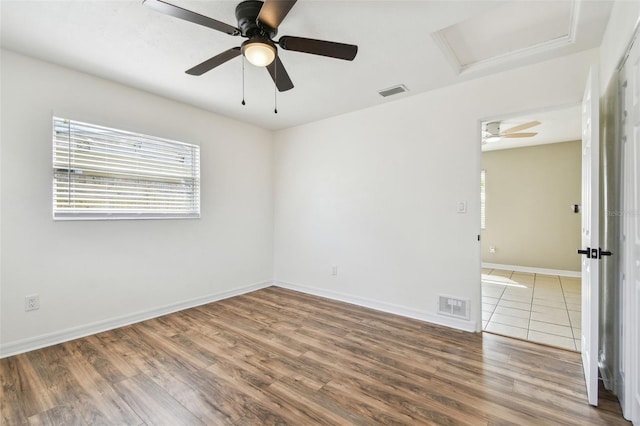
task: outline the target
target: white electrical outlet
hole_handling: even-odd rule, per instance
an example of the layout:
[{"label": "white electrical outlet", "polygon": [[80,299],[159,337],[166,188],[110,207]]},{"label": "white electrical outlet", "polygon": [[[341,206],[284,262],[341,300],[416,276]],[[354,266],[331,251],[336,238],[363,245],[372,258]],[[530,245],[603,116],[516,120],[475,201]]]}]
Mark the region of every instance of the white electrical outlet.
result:
[{"label": "white electrical outlet", "polygon": [[338,267],[337,265],[333,265],[332,267],[331,274],[333,276],[337,276],[338,274]]},{"label": "white electrical outlet", "polygon": [[494,246],[490,246],[490,253],[496,253],[496,247]]},{"label": "white electrical outlet", "polygon": [[26,296],[25,299],[25,311],[27,311],[38,310],[40,306],[39,297],[39,295],[35,295]]}]

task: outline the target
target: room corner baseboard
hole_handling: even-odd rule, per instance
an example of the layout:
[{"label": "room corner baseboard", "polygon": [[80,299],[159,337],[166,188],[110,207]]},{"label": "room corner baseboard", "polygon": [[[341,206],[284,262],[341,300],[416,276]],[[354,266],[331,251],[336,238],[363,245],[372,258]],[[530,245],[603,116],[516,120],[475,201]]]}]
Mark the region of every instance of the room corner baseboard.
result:
[{"label": "room corner baseboard", "polygon": [[577,278],[581,278],[581,272],[579,271],[562,270],[542,268],[521,266],[515,265],[498,264],[492,263],[488,263],[482,262],[482,268],[491,269],[496,269],[509,270],[519,272],[534,273],[548,275],[556,275],[560,276]]},{"label": "room corner baseboard", "polygon": [[598,364],[598,368],[605,388],[610,391],[615,392],[615,384],[612,380],[615,378],[614,374],[610,370],[605,358],[601,356]]},{"label": "room corner baseboard", "polygon": [[158,317],[183,310],[259,290],[273,285],[273,281],[266,281],[223,292],[195,298],[151,309],[91,323],[30,338],[7,343],[0,346],[0,359],[37,349],[84,337]]},{"label": "room corner baseboard", "polygon": [[401,306],[337,292],[321,289],[280,281],[274,281],[273,284],[275,286],[329,299],[339,301],[388,313],[419,320],[425,322],[444,326],[468,332],[476,332],[476,322],[460,320],[414,309]]}]

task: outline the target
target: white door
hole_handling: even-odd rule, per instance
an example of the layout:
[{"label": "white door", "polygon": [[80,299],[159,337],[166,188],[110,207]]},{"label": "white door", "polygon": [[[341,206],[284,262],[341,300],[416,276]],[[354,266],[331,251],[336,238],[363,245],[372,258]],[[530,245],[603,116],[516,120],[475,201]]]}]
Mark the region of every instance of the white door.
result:
[{"label": "white door", "polygon": [[640,262],[640,43],[637,38],[630,51],[620,77],[626,81],[624,113],[626,116],[623,123],[623,149],[625,171],[623,184],[624,192],[623,237],[624,262],[623,275],[624,282],[623,295],[623,367],[625,374],[625,391],[623,409],[626,417],[633,421],[634,425],[640,426]]},{"label": "white door", "polygon": [[599,80],[596,66],[592,66],[589,75],[582,103],[582,246],[579,252],[583,254],[581,267],[582,277],[582,359],[589,403],[595,407],[598,403],[598,350],[599,288],[599,164]]}]

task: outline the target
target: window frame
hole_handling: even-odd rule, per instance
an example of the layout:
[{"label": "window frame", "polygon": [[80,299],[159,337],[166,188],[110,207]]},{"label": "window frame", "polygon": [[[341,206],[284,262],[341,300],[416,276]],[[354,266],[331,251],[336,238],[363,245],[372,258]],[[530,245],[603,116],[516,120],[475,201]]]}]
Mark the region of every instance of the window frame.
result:
[{"label": "window frame", "polygon": [[486,230],[486,170],[482,168],[480,176],[480,226],[481,230]]},{"label": "window frame", "polygon": [[199,219],[201,215],[200,162],[200,146],[134,132],[53,116],[52,121],[52,215],[54,220],[115,220],[148,219]]}]

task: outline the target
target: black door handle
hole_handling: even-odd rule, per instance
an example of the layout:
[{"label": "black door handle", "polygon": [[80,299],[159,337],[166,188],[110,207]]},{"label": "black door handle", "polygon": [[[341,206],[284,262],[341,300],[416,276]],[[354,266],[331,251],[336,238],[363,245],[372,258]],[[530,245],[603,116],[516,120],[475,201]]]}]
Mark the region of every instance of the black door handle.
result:
[{"label": "black door handle", "polygon": [[583,254],[587,256],[587,258],[591,258],[591,250],[588,246],[586,250],[577,249],[577,253],[579,254]]},{"label": "black door handle", "polygon": [[612,252],[610,251],[605,251],[600,248],[599,249],[598,248],[599,252],[598,254],[600,256],[597,258],[602,258],[602,256],[611,256],[612,254]]},{"label": "black door handle", "polygon": [[577,253],[580,254],[586,255],[587,258],[600,259],[604,256],[611,256],[613,252],[603,250],[600,248],[597,249],[588,247],[584,250],[580,249],[577,249]]}]

